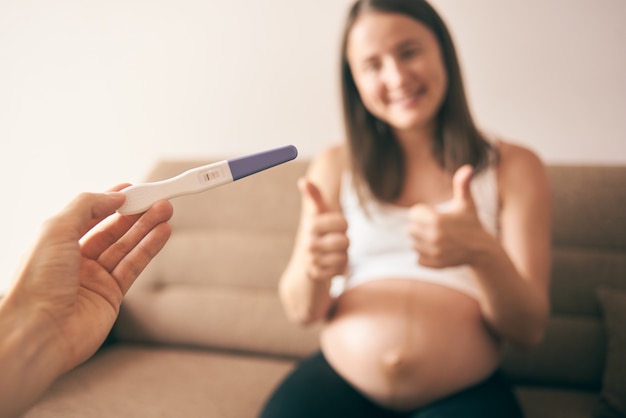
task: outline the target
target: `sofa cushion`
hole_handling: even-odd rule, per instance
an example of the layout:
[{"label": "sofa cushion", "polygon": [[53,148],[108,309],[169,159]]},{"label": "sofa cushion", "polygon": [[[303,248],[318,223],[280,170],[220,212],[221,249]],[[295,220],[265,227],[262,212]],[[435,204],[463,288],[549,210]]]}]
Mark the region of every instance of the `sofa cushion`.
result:
[{"label": "sofa cushion", "polygon": [[124,321],[119,321],[114,331],[115,340],[219,349],[283,357],[298,358],[311,354],[318,346],[317,328],[302,329],[287,321],[275,290],[263,289],[245,289],[229,286],[192,286],[181,284],[173,284],[163,288],[137,294],[129,294],[120,314]]},{"label": "sofa cushion", "polygon": [[506,346],[503,364],[503,368],[516,384],[556,386],[589,390],[599,390],[602,382],[602,372],[605,359],[605,350],[604,330],[600,322],[584,316],[554,316],[550,319],[545,339],[539,347],[529,351],[520,350],[512,346]]},{"label": "sofa cushion", "polygon": [[580,316],[592,317],[601,320],[601,309],[596,293],[597,288],[603,286],[626,290],[626,249],[619,251],[601,251],[597,249],[564,247],[558,247],[554,248],[553,255],[551,289],[552,312],[557,315]]},{"label": "sofa cushion", "polygon": [[554,207],[553,211],[555,215],[553,222],[554,240],[555,246],[560,247],[596,248],[603,250],[619,250],[623,252],[626,248],[626,213],[624,209],[626,205],[626,189],[624,185],[626,177],[626,166],[615,166],[553,165],[548,167],[548,171],[552,186]]},{"label": "sofa cushion", "polygon": [[603,287],[598,290],[598,295],[602,305],[607,338],[607,352],[602,391],[602,397],[610,406],[619,411],[626,416],[626,292]]},{"label": "sofa cushion", "polygon": [[597,409],[599,400],[599,394],[595,391],[575,390],[571,390],[554,387],[543,387],[525,386],[521,385],[516,390],[518,397],[523,406],[526,417],[539,418],[591,418]]},{"label": "sofa cushion", "polygon": [[208,417],[231,418],[254,417],[275,387],[293,367],[292,361],[197,350],[149,347],[140,345],[118,344],[101,351],[86,363],[62,377],[27,414],[25,418],[61,417],[66,418],[101,418],[105,417],[126,418],[148,417],[177,418],[204,418]]},{"label": "sofa cushion", "polygon": [[269,231],[251,231],[231,230],[218,228],[210,230],[178,228],[160,254],[147,268],[143,277],[137,284],[142,288],[165,288],[178,285],[192,286],[198,288],[215,286],[220,287],[226,286],[244,289],[274,289],[288,259],[280,254],[290,254],[294,237]]},{"label": "sofa cushion", "polygon": [[284,267],[280,257],[276,257],[276,251],[289,251],[292,239],[259,231],[244,234],[237,231],[183,230],[174,234],[157,259],[144,271],[144,275],[127,294],[113,333],[114,338],[124,341],[204,347],[291,357],[306,356],[318,348],[317,329],[302,329],[289,322],[283,312],[276,288],[276,282]]}]

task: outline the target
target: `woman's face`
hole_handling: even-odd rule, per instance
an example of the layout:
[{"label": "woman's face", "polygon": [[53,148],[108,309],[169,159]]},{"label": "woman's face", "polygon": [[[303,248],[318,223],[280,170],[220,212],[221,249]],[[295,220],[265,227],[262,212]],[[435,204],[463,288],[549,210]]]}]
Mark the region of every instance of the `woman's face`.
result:
[{"label": "woman's face", "polygon": [[405,15],[392,13],[366,12],[357,18],[348,36],[346,54],[357,89],[366,108],[379,119],[386,122],[393,128],[400,130],[428,127],[433,123],[445,96],[447,88],[447,73],[443,61],[440,46],[434,34],[423,24]]}]

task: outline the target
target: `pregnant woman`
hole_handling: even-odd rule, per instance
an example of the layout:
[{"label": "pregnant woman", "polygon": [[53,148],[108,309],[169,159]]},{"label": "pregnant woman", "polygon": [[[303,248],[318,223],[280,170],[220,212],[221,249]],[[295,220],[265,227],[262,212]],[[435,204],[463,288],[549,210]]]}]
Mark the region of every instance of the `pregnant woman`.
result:
[{"label": "pregnant woman", "polygon": [[303,198],[301,219],[293,254],[280,282],[280,295],[288,318],[301,325],[322,322],[320,352],[298,364],[269,398],[261,414],[262,418],[307,417],[493,417],[512,418],[524,416],[509,383],[499,370],[503,342],[530,348],[542,339],[549,312],[548,291],[550,248],[550,195],[544,165],[529,149],[486,135],[475,126],[466,101],[459,64],[448,29],[433,8],[424,0],[359,0],[350,9],[342,42],[341,73],[346,142],[320,152],[299,184]]}]

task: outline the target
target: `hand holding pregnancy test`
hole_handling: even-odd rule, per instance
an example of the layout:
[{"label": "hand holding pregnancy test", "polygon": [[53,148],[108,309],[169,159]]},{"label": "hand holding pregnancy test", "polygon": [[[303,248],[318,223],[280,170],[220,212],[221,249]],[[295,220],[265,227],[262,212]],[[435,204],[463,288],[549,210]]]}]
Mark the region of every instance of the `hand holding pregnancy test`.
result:
[{"label": "hand holding pregnancy test", "polygon": [[126,194],[126,202],[118,209],[118,213],[125,215],[137,214],[146,211],[157,201],[200,192],[229,183],[294,159],[297,155],[297,150],[293,145],[289,145],[236,158],[217,162],[191,169],[169,179],[155,182],[133,185],[121,191]]}]

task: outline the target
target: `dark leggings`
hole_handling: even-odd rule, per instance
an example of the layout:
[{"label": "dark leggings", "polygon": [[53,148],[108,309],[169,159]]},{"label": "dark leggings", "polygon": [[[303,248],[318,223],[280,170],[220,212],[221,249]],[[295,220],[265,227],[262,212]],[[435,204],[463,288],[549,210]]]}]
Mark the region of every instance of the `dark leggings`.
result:
[{"label": "dark leggings", "polygon": [[318,353],[300,363],[280,385],[268,400],[259,417],[264,418],[332,418],[336,417],[383,418],[522,418],[523,414],[513,391],[512,386],[502,373],[498,371],[482,382],[455,394],[413,411],[399,413],[377,405],[357,391],[333,370],[322,354]]}]

